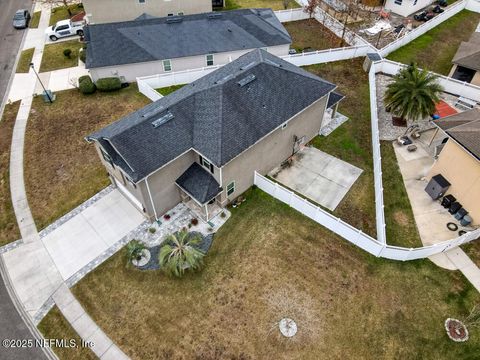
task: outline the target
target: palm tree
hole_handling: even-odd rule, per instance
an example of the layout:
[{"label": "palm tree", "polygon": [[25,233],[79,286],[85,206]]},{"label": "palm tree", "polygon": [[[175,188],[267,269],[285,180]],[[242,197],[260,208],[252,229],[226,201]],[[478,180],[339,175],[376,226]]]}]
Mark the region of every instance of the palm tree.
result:
[{"label": "palm tree", "polygon": [[444,90],[437,82],[438,77],[425,70],[421,70],[417,68],[416,64],[412,63],[407,67],[401,70],[394,77],[394,81],[387,86],[387,90],[384,99],[386,108],[390,110],[393,114],[404,119],[409,119],[415,121],[432,115],[435,111],[436,105],[440,100],[440,93]]},{"label": "palm tree", "polygon": [[179,277],[183,275],[186,269],[190,269],[195,270],[200,268],[203,261],[204,253],[197,249],[195,246],[200,244],[201,240],[200,234],[188,233],[185,229],[168,236],[165,241],[165,245],[161,249],[159,253],[159,264],[169,273]]}]

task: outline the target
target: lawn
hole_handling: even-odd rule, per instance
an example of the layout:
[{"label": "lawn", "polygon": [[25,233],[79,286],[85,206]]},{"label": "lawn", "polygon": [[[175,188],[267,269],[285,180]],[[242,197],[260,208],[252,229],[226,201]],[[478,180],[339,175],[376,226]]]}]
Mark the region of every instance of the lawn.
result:
[{"label": "lawn", "polygon": [[30,68],[30,64],[32,61],[33,56],[35,48],[28,48],[30,49],[23,50],[21,53],[18,64],[17,63],[16,73],[28,73]]},{"label": "lawn", "polygon": [[480,19],[480,14],[466,10],[464,10],[452,17],[410,43],[402,47],[388,56],[388,59],[408,64],[413,61],[418,63],[419,66],[443,75],[448,75],[452,65],[451,61],[455,54],[461,42],[468,40],[478,24]]},{"label": "lawn", "polygon": [[[445,335],[444,320],[448,317],[463,317],[480,297],[459,272],[452,272],[438,268],[429,261],[396,262],[377,259],[360,250],[294,210],[257,189],[245,193],[247,201],[233,212],[232,218],[220,229],[206,258],[204,269],[199,273],[186,275],[183,279],[175,279],[158,272],[143,272],[125,266],[125,248],[84,278],[73,289],[74,294],[101,328],[133,359],[403,359],[475,359],[480,345],[480,331],[472,327],[470,340],[463,344],[452,343]],[[297,336],[290,340],[280,337],[277,322],[284,317],[294,318],[298,326]],[[55,325],[50,312],[43,323]],[[59,329],[50,329],[51,333],[62,334]]]},{"label": "lawn", "polygon": [[74,15],[84,11],[83,5],[79,4],[71,4],[73,5],[69,5],[70,10],[72,14],[70,16],[66,8],[67,7],[62,6],[56,7],[51,10],[51,15],[49,24],[50,26],[55,25],[58,21],[62,20],[69,19]]},{"label": "lawn", "polygon": [[10,152],[11,140],[16,117],[20,104],[20,100],[10,105],[6,105],[0,124],[0,246],[16,240],[20,238],[20,233],[17,224],[11,201],[11,195],[9,185],[9,170]]},{"label": "lawn", "polygon": [[150,103],[150,101],[139,92],[136,86],[132,86],[113,93],[97,93],[86,96],[81,94],[76,90],[57,92],[57,100],[51,105],[45,103],[40,96],[34,99],[27,128],[25,150],[25,180],[28,199],[37,227],[41,229],[95,194],[109,183],[106,171],[101,164],[93,144],[88,144],[83,138],[89,134]]},{"label": "lawn", "polygon": [[90,349],[80,347],[81,339],[76,332],[66,320],[56,306],[49,312],[47,317],[42,320],[38,326],[45,339],[65,339],[69,341],[73,339],[79,347],[77,348],[63,347],[54,347],[52,348],[57,356],[61,359],[76,360],[93,360],[98,359]]},{"label": "lawn", "polygon": [[311,48],[315,50],[320,50],[338,47],[341,41],[336,35],[326,28],[320,23],[314,19],[310,19],[304,20],[284,23],[286,29],[292,37],[292,43],[291,47],[295,49],[299,52],[306,48]]},{"label": "lawn", "polygon": [[[83,45],[78,39],[47,45],[45,45],[40,68],[40,72],[44,72],[56,70],[65,68],[74,67],[78,65],[78,60],[79,52]],[[66,49],[70,49],[72,52],[68,59],[62,52]]]},{"label": "lawn", "polygon": [[[283,2],[283,0],[225,0],[225,7],[221,10],[232,10],[240,8],[271,8],[274,10],[281,10],[285,9]],[[290,1],[287,7],[288,9],[295,8],[300,8],[301,6],[295,0],[290,0]]]},{"label": "lawn", "polygon": [[164,96],[166,96],[185,86],[185,84],[181,84],[179,85],[174,85],[162,88],[155,89],[157,92]]},{"label": "lawn", "polygon": [[318,136],[311,142],[314,146],[331,155],[339,158],[363,170],[362,174],[333,213],[355,227],[374,237],[376,236],[375,204],[371,139],[368,77],[361,67],[363,59],[352,60],[308,66],[305,69],[338,85],[338,91],[347,96],[339,105],[339,112],[349,117],[349,120],[326,137]]},{"label": "lawn", "polygon": [[29,24],[29,28],[38,28],[41,15],[41,11],[37,11],[33,13]]},{"label": "lawn", "polygon": [[386,141],[381,143],[382,170],[383,177],[384,199],[386,226],[387,244],[406,247],[422,247],[423,245],[417,229],[413,213],[400,170],[397,161],[395,153],[391,142]]}]

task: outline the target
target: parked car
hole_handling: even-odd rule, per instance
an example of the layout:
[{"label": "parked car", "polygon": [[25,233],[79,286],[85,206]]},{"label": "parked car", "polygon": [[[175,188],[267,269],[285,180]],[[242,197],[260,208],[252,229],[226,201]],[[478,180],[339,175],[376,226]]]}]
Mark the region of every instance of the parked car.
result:
[{"label": "parked car", "polygon": [[19,9],[21,10],[17,10],[14,16],[13,21],[13,27],[17,29],[22,29],[27,28],[31,17],[29,11],[25,9]]},{"label": "parked car", "polygon": [[83,28],[84,26],[84,22],[73,22],[70,20],[63,20],[58,22],[54,25],[47,28],[45,31],[46,36],[51,40],[54,41],[58,40],[60,38],[77,35],[83,36],[84,32]]},{"label": "parked car", "polygon": [[417,21],[423,21],[425,22],[433,18],[436,15],[432,12],[422,11],[421,13],[414,15],[414,19]]}]

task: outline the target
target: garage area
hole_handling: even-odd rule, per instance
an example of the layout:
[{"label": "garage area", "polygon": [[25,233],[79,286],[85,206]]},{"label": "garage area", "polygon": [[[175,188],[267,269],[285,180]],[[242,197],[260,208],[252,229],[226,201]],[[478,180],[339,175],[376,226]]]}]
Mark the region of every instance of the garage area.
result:
[{"label": "garage area", "polygon": [[350,164],[312,147],[305,147],[290,159],[277,168],[276,168],[268,174],[277,181],[287,187],[310,199],[324,207],[333,211],[338,205],[361,174],[362,170]]}]

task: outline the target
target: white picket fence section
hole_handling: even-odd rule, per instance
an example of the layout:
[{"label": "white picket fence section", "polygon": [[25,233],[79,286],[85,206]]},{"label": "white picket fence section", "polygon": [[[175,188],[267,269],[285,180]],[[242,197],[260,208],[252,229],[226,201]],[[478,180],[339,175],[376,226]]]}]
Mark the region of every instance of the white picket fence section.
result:
[{"label": "white picket fence section", "polygon": [[371,48],[366,45],[359,45],[355,46],[346,47],[338,48],[333,48],[325,50],[321,50],[317,51],[283,56],[281,58],[295,65],[299,66],[303,66],[337,61],[350,59],[358,57],[363,57],[369,52],[371,52]]},{"label": "white picket fence section", "polygon": [[[448,77],[434,73],[431,73],[438,76],[438,81],[440,85],[444,88],[446,92],[464,97],[473,100],[480,102],[480,87]],[[374,66],[376,73],[382,73],[390,75],[394,75],[398,73],[400,69],[406,67],[407,65],[389,60],[385,59],[375,62]]]},{"label": "white picket fence section", "polygon": [[295,9],[280,10],[274,12],[279,21],[283,23],[288,22],[309,19],[309,14],[306,13],[303,9],[304,8],[297,8]]},{"label": "white picket fence section", "polygon": [[405,261],[425,258],[429,256],[443,252],[460,245],[476,239],[480,236],[480,229],[469,232],[455,239],[430,246],[418,248],[406,248],[387,245],[373,238],[340,219],[334,216],[291,191],[255,172],[254,177],[254,184],[263,191],[286,204],[355,245],[375,256],[395,260]]}]

